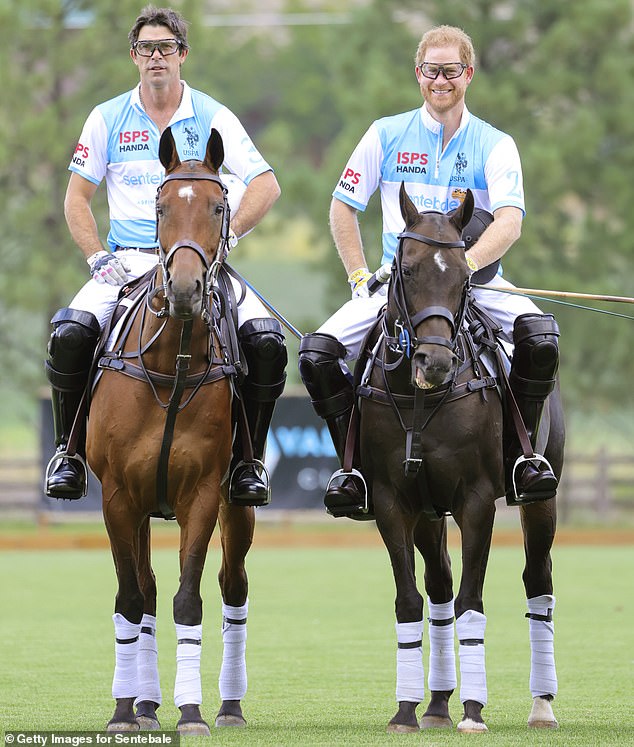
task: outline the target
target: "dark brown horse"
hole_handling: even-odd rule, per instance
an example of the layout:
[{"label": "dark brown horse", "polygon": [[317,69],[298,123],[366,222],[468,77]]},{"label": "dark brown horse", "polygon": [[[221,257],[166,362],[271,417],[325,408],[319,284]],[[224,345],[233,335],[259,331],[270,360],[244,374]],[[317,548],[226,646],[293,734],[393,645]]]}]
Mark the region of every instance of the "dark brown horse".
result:
[{"label": "dark brown horse", "polygon": [[[415,585],[415,550],[419,551],[425,562],[425,587],[428,597],[431,700],[421,723],[422,728],[452,726],[447,702],[457,684],[454,648],[454,615],[459,644],[461,682],[460,697],[465,711],[457,729],[466,732],[486,731],[481,711],[487,700],[484,648],[485,616],[483,602],[483,588],[495,514],[495,499],[505,494],[503,446],[503,398],[499,380],[484,351],[493,349],[466,332],[472,315],[469,278],[461,234],[473,211],[473,197],[470,190],[460,208],[447,215],[435,212],[419,213],[402,186],[399,200],[406,227],[396,253],[382,328],[366,345],[372,361],[356,391],[361,395],[360,448],[363,474],[368,481],[377,525],[389,553],[396,585],[397,655],[397,712],[387,730],[401,733],[420,729],[415,710],[424,697],[424,673],[422,657],[423,598]],[[531,631],[531,689],[535,698],[529,726],[557,726],[550,703],[556,691],[551,615],[553,605],[550,551],[555,533],[555,503],[552,499],[520,507],[526,559],[524,580],[531,622],[544,627]],[[549,399],[550,435],[545,453],[558,476],[563,462],[563,418],[557,391]],[[454,602],[446,519],[451,513],[460,529],[462,541],[462,572],[459,590]]]},{"label": "dark brown horse", "polygon": [[223,602],[225,658],[221,671],[221,706],[216,725],[244,725],[240,702],[246,688],[245,658],[247,582],[244,560],[251,544],[254,526],[254,509],[227,504],[226,478],[232,453],[232,371],[220,340],[214,290],[228,224],[227,194],[217,173],[224,158],[222,139],[214,129],[209,139],[204,161],[180,161],[169,127],[161,137],[160,156],[167,175],[157,194],[157,227],[159,265],[152,285],[127,324],[125,340],[109,347],[117,352],[101,359],[102,372],[93,394],[87,436],[87,460],[102,484],[104,517],[118,579],[115,612],[116,661],[112,692],[117,704],[108,728],[112,731],[160,728],[155,712],[161,701],[156,648],[156,584],[150,558],[150,517],[173,514],[180,528],[180,583],[172,604],[177,640],[177,668],[174,699],[181,712],[178,728],[184,734],[210,734],[199,708],[202,701],[200,666],[202,631],[201,577],[211,535],[219,521],[222,537],[222,561],[219,578]]}]

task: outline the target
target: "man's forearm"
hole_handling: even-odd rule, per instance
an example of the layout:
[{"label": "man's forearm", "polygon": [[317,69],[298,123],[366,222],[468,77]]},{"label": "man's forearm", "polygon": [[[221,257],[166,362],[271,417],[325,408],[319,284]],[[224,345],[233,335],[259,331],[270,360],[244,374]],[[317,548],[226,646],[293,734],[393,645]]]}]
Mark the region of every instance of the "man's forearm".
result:
[{"label": "man's forearm", "polygon": [[273,172],[269,171],[254,178],[249,184],[243,196],[236,214],[232,217],[231,224],[232,229],[238,238],[246,234],[259,223],[282,193]]},{"label": "man's forearm", "polygon": [[341,260],[348,276],[357,269],[367,266],[359,226],[356,210],[334,197],[330,209],[330,225],[331,233]]}]

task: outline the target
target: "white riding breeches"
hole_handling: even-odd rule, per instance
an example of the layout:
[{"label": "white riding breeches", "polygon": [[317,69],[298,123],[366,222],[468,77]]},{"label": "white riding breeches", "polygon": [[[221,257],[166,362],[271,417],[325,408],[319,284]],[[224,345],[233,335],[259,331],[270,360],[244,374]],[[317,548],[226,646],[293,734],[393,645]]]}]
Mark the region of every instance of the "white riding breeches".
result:
[{"label": "white riding breeches", "polygon": [[[370,297],[355,298],[347,302],[320,327],[317,332],[331,335],[340,341],[347,351],[346,360],[357,358],[364,338],[382,308],[386,304],[387,286]],[[499,276],[495,276],[484,288],[474,288],[472,292],[477,302],[484,311],[502,327],[502,337],[509,343],[513,344],[513,325],[516,318],[523,314],[542,314],[541,310],[526,296],[518,295],[496,291],[495,288],[514,289],[513,285]]]},{"label": "white riding breeches", "polygon": [[[102,329],[116,306],[121,287],[98,283],[91,279],[80,290],[69,304],[70,308],[87,311],[94,314]],[[130,280],[140,277],[150,270],[157,264],[158,258],[156,254],[140,252],[134,249],[118,250],[116,254],[120,259],[125,259],[131,268],[128,274]],[[250,319],[271,317],[269,313],[265,307],[250,288],[246,287],[244,291],[244,297],[238,308],[238,327]],[[234,277],[230,276],[236,297],[239,301],[243,294],[243,289]]]}]

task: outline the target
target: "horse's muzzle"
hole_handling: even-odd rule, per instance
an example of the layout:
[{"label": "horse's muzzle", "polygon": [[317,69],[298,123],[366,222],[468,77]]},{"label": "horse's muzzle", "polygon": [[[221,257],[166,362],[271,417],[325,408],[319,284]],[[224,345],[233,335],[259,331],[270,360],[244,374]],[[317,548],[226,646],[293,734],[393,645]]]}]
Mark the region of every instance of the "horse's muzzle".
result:
[{"label": "horse's muzzle", "polygon": [[201,279],[191,279],[186,282],[178,282],[171,278],[167,281],[166,290],[166,295],[169,305],[170,315],[176,319],[183,321],[187,321],[202,313],[203,284]]},{"label": "horse's muzzle", "polygon": [[417,348],[412,360],[412,385],[423,390],[435,388],[448,383],[451,379],[457,363],[457,357],[450,349],[435,345],[422,345]]}]

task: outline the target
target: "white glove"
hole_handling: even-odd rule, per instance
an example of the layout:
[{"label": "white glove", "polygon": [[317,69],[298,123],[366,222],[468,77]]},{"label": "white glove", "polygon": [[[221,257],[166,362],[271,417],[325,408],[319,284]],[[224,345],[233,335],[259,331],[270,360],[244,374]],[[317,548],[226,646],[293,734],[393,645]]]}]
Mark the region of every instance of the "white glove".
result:
[{"label": "white glove", "polygon": [[131,268],[128,262],[125,258],[119,258],[113,253],[104,250],[100,250],[86,259],[89,266],[92,277],[97,283],[118,286],[124,285],[128,279],[128,273]]},{"label": "white glove", "polygon": [[347,279],[352,291],[352,299],[359,298],[367,298],[370,296],[370,292],[367,286],[367,282],[372,276],[367,267],[362,267],[351,273]]}]

